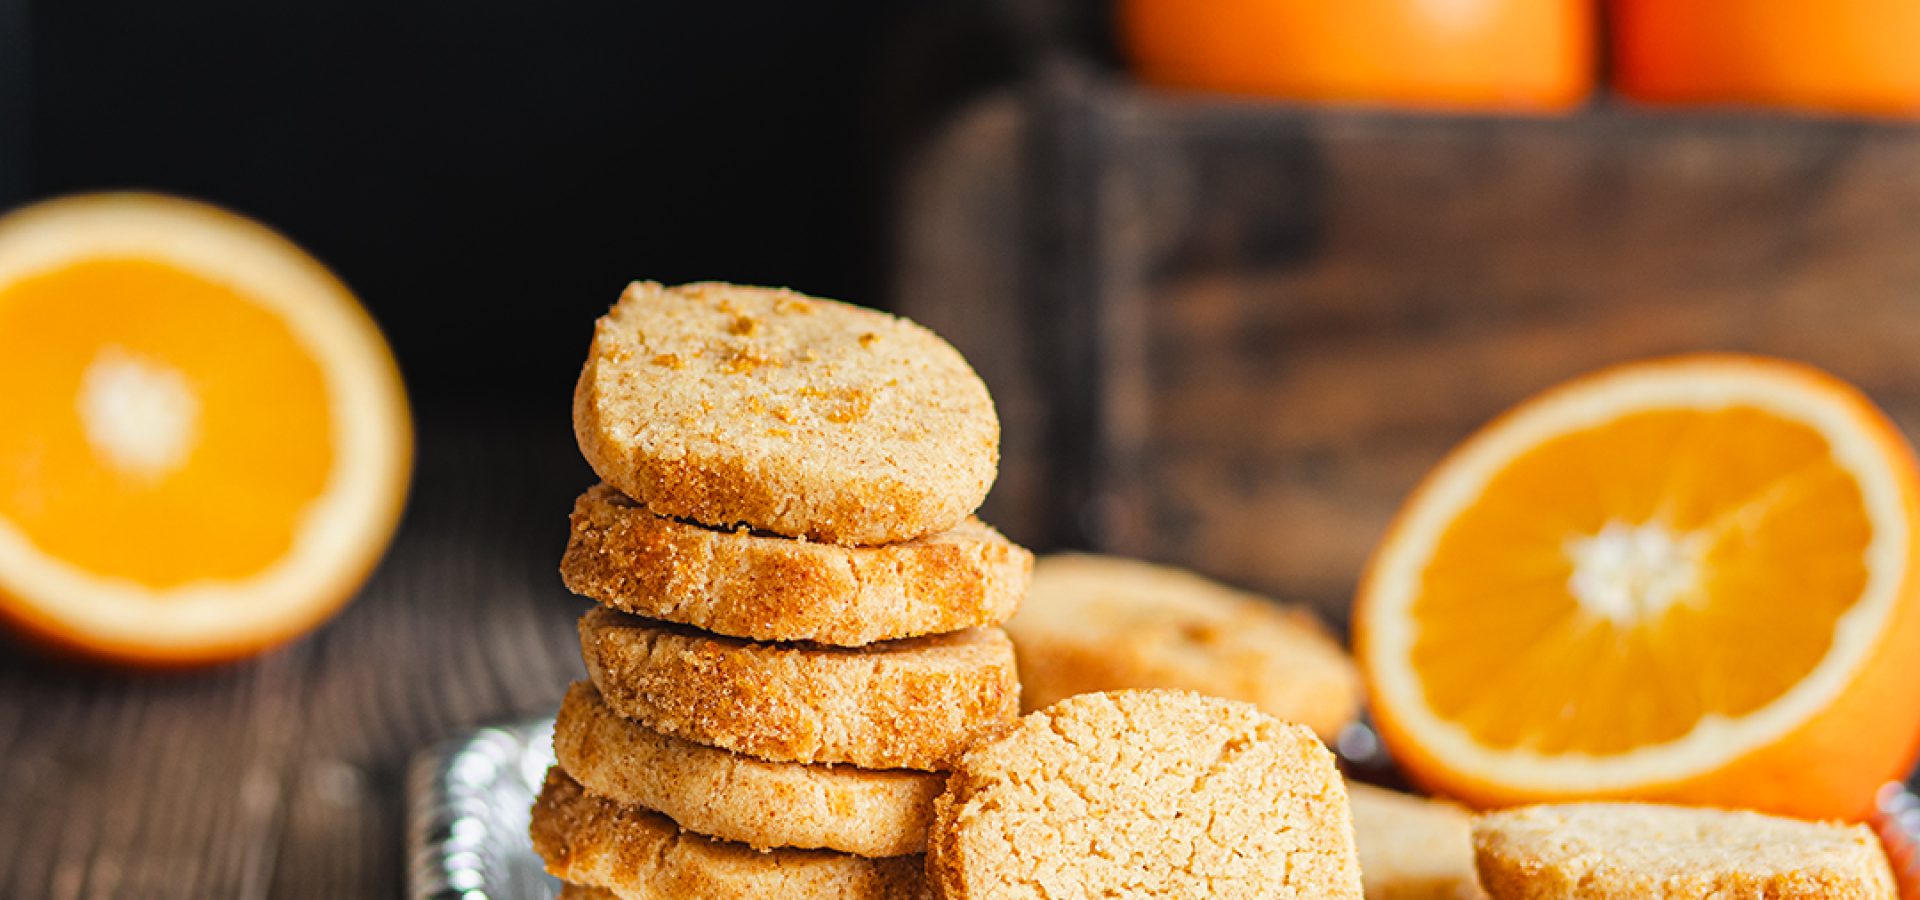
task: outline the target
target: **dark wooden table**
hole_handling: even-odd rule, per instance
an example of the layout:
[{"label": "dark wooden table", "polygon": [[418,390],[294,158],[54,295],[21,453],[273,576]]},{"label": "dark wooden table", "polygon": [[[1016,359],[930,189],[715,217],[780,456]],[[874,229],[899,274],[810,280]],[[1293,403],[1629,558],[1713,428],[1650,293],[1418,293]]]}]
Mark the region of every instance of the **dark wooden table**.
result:
[{"label": "dark wooden table", "polygon": [[572,444],[563,405],[548,422],[423,427],[412,500],[397,542],[363,593],[345,612],[313,636],[250,661],[194,673],[126,673],[53,661],[15,645],[0,643],[0,898],[358,898],[399,896],[403,890],[404,771],[410,754],[446,734],[490,720],[551,710],[581,669],[573,624],[585,606],[565,591],[556,573],[572,497],[592,481]]}]

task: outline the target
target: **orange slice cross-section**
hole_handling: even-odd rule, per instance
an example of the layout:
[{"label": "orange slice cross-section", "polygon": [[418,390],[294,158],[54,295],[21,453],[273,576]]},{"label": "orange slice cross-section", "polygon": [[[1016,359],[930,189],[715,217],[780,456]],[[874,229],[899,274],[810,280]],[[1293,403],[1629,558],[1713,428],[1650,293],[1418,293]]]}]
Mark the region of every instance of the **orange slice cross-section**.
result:
[{"label": "orange slice cross-section", "polygon": [[1911,448],[1884,416],[1853,388],[1805,366],[1758,358],[1712,354],[1619,367],[1546,392],[1487,427],[1451,455],[1411,497],[1371,564],[1358,599],[1355,628],[1380,730],[1403,765],[1429,788],[1484,805],[1579,797],[1633,797],[1756,808],[1804,816],[1859,817],[1869,809],[1876,786],[1907,773],[1920,731],[1920,616],[1914,571],[1920,491]]},{"label": "orange slice cross-section", "polygon": [[353,593],[389,540],[404,498],[411,457],[410,424],[398,372],[375,325],[331,273],[285,239],[252,221],[201,204],[151,195],[111,194],[69,198],[32,206],[0,219],[0,613],[43,639],[93,655],[155,663],[192,663],[229,658],[286,640],[318,624]]}]

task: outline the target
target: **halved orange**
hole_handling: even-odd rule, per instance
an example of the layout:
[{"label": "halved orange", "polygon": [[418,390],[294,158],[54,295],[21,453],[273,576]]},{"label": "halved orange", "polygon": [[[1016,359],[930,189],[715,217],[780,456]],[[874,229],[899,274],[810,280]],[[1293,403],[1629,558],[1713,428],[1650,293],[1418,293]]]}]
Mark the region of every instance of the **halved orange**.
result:
[{"label": "halved orange", "polygon": [[1625,365],[1547,391],[1484,428],[1448,457],[1410,498],[1368,567],[1355,612],[1356,641],[1382,737],[1409,774],[1428,789],[1484,806],[1573,798],[1639,798],[1758,809],[1812,818],[1863,818],[1879,785],[1907,774],[1920,736],[1919,478],[1912,449],[1886,417],[1856,389],[1808,366],[1756,357],[1703,355]]},{"label": "halved orange", "polygon": [[195,202],[147,194],[100,194],[48,201],[0,217],[0,615],[40,638],[89,655],[154,664],[186,664],[234,658],[287,640],[317,625],[354,593],[387,544],[402,508],[411,464],[411,426],[398,370],[375,325],[336,277],[285,238],[251,220]]}]

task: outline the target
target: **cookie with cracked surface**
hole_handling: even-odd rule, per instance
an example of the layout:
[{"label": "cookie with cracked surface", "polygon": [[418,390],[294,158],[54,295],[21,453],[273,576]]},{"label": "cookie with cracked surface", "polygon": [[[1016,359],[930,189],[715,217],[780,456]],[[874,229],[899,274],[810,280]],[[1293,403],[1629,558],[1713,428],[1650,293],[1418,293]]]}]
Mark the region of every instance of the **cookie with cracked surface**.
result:
[{"label": "cookie with cracked surface", "polygon": [[1450,803],[1422,798],[1350,781],[1347,788],[1366,900],[1474,900],[1485,896],[1478,886],[1471,836],[1472,815],[1466,810]]},{"label": "cookie with cracked surface", "polygon": [[1569,898],[1576,900],[1652,900],[1700,897],[1853,900],[1892,900],[1898,892],[1879,839],[1868,826],[1815,823],[1755,813],[1632,803],[1577,803],[1526,807],[1478,815],[1473,824],[1473,841],[1481,883],[1494,900]]},{"label": "cookie with cracked surface", "polygon": [[1017,718],[1019,687],[1012,644],[999,628],[982,628],[849,648],[750,642],[641,618],[599,607],[582,616],[579,627],[585,667],[609,707],[657,732],[775,762],[844,763],[871,769],[945,770],[970,744]]},{"label": "cookie with cracked surface", "polygon": [[554,746],[560,767],[592,793],[623,804],[659,811],[690,831],[763,849],[784,847],[836,850],[870,858],[922,853],[934,799],[946,782],[941,774],[900,769],[870,770],[855,767],[774,763],[660,734],[615,714],[588,682],[572,684],[563,702],[554,728]]},{"label": "cookie with cracked surface", "polygon": [[1021,610],[1004,625],[1017,646],[1026,709],[1038,709],[1075,694],[1124,689],[1181,689],[1250,702],[1280,719],[1305,724],[1328,741],[1357,716],[1362,696],[1362,682],[1354,663],[1311,613],[1239,591],[1181,569],[1126,558],[1065,553],[1038,560]]},{"label": "cookie with cracked surface", "polygon": [[1308,729],[1266,715],[1249,704],[1180,691],[1124,691],[1080,695],[1025,717],[1001,736],[985,741],[962,757],[936,807],[928,844],[928,880],[934,896],[951,900],[1006,898],[1361,898],[1362,892],[1344,786],[1328,750]]},{"label": "cookie with cracked surface", "polygon": [[924,881],[920,856],[871,859],[829,851],[787,849],[762,852],[743,844],[717,840],[684,830],[665,815],[638,807],[624,806],[590,794],[557,767],[550,770],[533,810],[529,830],[536,853],[545,861],[547,872],[569,883],[605,891],[624,900],[653,900],[657,898],[822,898],[871,898],[875,900],[906,900],[922,896]]},{"label": "cookie with cracked surface", "polygon": [[673,286],[635,281],[598,324],[574,397],[573,422],[581,450],[598,476],[658,514],[725,528],[740,524],[782,535],[857,545],[903,541],[951,528],[980,505],[997,473],[999,431],[997,415],[984,384],[952,346],[920,325],[883,313],[785,290],[712,283]]},{"label": "cookie with cracked surface", "polygon": [[646,617],[684,624],[721,634],[763,641],[805,641],[850,646],[996,624],[1011,616],[1025,593],[1033,556],[971,516],[949,530],[903,542],[872,547],[852,547],[789,539],[741,530],[728,532],[657,515],[604,483],[587,491],[575,502],[570,539],[560,569],[569,589],[605,605]]}]

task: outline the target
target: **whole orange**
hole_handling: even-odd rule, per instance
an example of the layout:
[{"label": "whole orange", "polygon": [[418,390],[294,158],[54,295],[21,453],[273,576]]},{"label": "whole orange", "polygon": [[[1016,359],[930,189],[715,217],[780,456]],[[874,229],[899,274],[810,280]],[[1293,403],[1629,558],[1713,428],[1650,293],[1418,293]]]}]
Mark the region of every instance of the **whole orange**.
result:
[{"label": "whole orange", "polygon": [[1583,0],[1126,0],[1119,4],[1119,32],[1130,63],[1142,79],[1157,85],[1304,100],[1356,102],[1434,108],[1546,111],[1564,110],[1580,104],[1593,88],[1595,9]]},{"label": "whole orange", "polygon": [[1618,88],[1626,96],[1651,103],[1760,105],[1875,114],[1913,115],[1920,112],[1920,3],[1893,0],[1612,0],[1613,58]]}]

